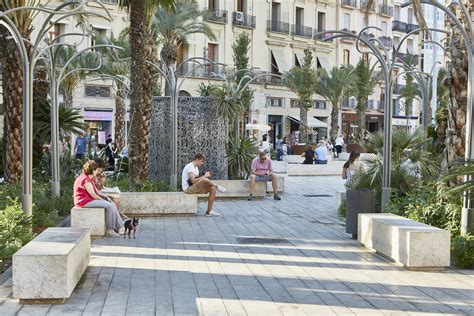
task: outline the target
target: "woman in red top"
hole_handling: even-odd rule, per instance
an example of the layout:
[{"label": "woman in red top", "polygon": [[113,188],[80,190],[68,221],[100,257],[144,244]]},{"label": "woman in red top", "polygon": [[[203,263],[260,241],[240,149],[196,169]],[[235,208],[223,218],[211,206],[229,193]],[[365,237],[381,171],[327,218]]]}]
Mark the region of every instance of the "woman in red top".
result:
[{"label": "woman in red top", "polygon": [[101,196],[94,183],[92,177],[96,176],[102,173],[103,169],[97,167],[97,163],[92,160],[88,160],[84,165],[82,174],[76,178],[74,185],[74,203],[76,207],[93,208],[103,208],[106,210],[105,215],[107,231],[105,235],[112,237],[119,237],[118,231],[123,226],[123,222],[120,216],[120,214],[115,205],[110,199],[105,196]]}]

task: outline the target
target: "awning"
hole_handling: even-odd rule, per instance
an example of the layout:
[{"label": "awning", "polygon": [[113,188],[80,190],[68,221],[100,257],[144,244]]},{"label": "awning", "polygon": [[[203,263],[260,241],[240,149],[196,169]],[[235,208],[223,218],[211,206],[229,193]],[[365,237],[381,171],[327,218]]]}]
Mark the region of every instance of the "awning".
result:
[{"label": "awning", "polygon": [[301,67],[303,66],[304,62],[304,54],[300,53],[295,53],[295,55],[297,59],[300,66]]},{"label": "awning", "polygon": [[91,22],[91,26],[96,29],[105,30],[110,30],[111,28],[110,26],[106,25],[93,22]]},{"label": "awning", "polygon": [[323,68],[328,72],[332,71],[331,70],[331,67],[329,62],[327,58],[326,57],[322,57],[318,56],[317,58],[322,68]]},{"label": "awning", "polygon": [[290,70],[290,68],[286,62],[285,57],[282,51],[276,50],[271,50],[271,52],[277,64],[276,66],[278,67],[280,73],[282,73]]},{"label": "awning", "polygon": [[[308,126],[314,128],[327,128],[327,123],[324,122],[312,116],[308,116]],[[292,116],[288,116],[289,119],[295,122],[299,123],[300,121],[299,119]]]},{"label": "awning", "polygon": [[246,124],[246,130],[257,130],[266,132],[267,131],[271,130],[271,126],[263,124],[252,124],[248,123],[250,124]]}]

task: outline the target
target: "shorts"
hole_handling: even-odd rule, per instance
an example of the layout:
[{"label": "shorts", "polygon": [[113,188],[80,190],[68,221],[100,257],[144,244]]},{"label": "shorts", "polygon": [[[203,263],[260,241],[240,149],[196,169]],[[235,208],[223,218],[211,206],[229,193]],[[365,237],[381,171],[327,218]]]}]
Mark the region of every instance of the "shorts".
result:
[{"label": "shorts", "polygon": [[272,177],[269,175],[265,176],[256,176],[256,182],[268,182],[272,181]]},{"label": "shorts", "polygon": [[198,182],[189,187],[188,188],[185,192],[185,193],[192,194],[203,194],[207,193],[206,190],[206,185],[204,182],[200,181],[198,181]]}]

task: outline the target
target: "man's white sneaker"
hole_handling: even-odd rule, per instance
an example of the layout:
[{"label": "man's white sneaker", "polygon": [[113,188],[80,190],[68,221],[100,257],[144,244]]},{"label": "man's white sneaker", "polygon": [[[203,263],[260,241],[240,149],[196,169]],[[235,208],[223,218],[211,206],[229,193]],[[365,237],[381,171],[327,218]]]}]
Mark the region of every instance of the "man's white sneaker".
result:
[{"label": "man's white sneaker", "polygon": [[211,217],[217,217],[221,216],[221,214],[212,210],[208,213],[206,213],[206,216]]},{"label": "man's white sneaker", "polygon": [[218,185],[216,188],[217,191],[221,193],[222,193],[226,192],[226,188],[223,187]]},{"label": "man's white sneaker", "polygon": [[107,230],[105,235],[108,237],[117,237],[121,236],[112,229],[109,229]]}]

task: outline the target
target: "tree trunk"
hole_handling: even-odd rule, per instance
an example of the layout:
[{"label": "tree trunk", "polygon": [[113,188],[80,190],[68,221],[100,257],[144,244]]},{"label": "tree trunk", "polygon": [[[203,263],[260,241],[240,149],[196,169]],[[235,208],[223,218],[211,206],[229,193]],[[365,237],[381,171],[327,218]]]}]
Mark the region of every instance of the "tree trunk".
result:
[{"label": "tree trunk", "polygon": [[73,106],[73,91],[67,92],[65,91],[63,95],[64,106],[67,108],[72,108]]},{"label": "tree trunk", "polygon": [[6,108],[4,119],[5,128],[4,141],[5,159],[4,172],[6,181],[10,183],[16,183],[22,180],[22,145],[23,129],[22,125],[23,103],[23,76],[20,55],[14,40],[8,39],[6,45],[6,55],[5,68],[3,74],[3,79],[5,82],[5,101]]},{"label": "tree trunk", "polygon": [[359,125],[357,139],[360,145],[361,144],[362,144],[365,137],[365,135],[366,127],[365,129],[366,123],[366,118],[365,111],[358,111],[358,119]]},{"label": "tree trunk", "polygon": [[34,83],[33,88],[33,107],[35,107],[42,103],[42,102],[46,102],[48,100],[49,88],[49,84],[47,76],[47,71],[43,68],[39,68],[35,73]]},{"label": "tree trunk", "polygon": [[332,107],[331,114],[331,124],[330,139],[332,143],[336,138],[337,138],[339,129],[338,120],[338,118],[339,110],[337,102],[331,102]]},{"label": "tree trunk", "polygon": [[302,102],[300,102],[300,113],[299,138],[299,143],[307,143],[308,141],[308,134],[307,117],[307,113],[308,111]]},{"label": "tree trunk", "polygon": [[130,116],[131,114],[129,145],[129,170],[131,181],[131,189],[135,190],[137,181],[141,175],[141,169],[144,169],[147,161],[144,150],[148,147],[145,143],[149,140],[145,139],[146,134],[144,126],[145,122],[145,117],[144,104],[145,94],[144,87],[146,83],[144,74],[146,70],[145,64],[146,52],[146,41],[145,36],[147,27],[145,16],[145,3],[141,0],[131,0],[130,21],[131,62],[131,91]]},{"label": "tree trunk", "polygon": [[116,145],[116,147],[120,153],[121,149],[122,150],[125,144],[125,139],[126,135],[125,134],[126,114],[125,99],[124,100],[125,94],[125,87],[122,83],[118,82],[117,85],[118,90],[115,97],[115,106],[116,110],[115,117],[115,133],[114,137]]},{"label": "tree trunk", "polygon": [[[168,45],[163,46],[163,47],[160,52],[160,55],[163,61],[167,67],[172,67],[172,69],[176,69],[176,63],[178,56],[178,49],[176,45],[166,44]],[[171,88],[165,79],[165,96],[170,96],[172,91],[171,92]],[[182,69],[185,71],[188,69]],[[153,59],[155,59],[154,57],[153,55]]]}]

